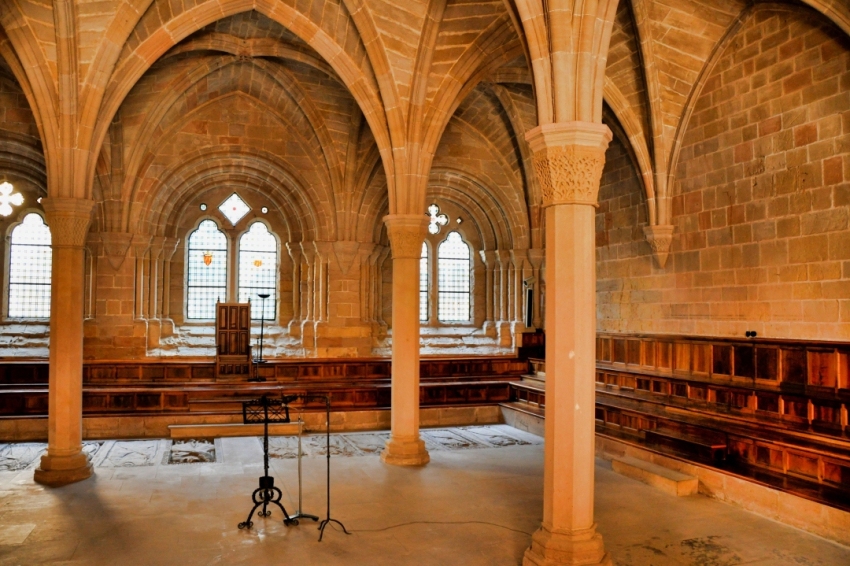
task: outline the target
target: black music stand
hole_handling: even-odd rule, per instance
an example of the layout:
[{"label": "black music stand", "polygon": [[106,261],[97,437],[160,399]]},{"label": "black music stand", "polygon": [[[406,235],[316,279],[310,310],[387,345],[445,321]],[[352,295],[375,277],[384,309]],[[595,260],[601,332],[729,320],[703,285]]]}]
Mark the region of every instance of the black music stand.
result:
[{"label": "black music stand", "polygon": [[302,395],[301,398],[305,400],[312,399],[320,399],[324,400],[326,407],[326,451],[327,471],[326,475],[327,491],[327,503],[326,518],[319,524],[320,535],[318,540],[321,542],[323,537],[325,527],[332,522],[337,523],[342,529],[345,534],[350,535],[351,533],[347,531],[345,527],[339,520],[333,519],[330,516],[330,444],[329,440],[330,436],[330,395]]},{"label": "black music stand", "polygon": [[281,503],[282,493],[280,489],[274,486],[274,478],[268,474],[269,468],[268,427],[269,423],[290,423],[288,404],[293,398],[270,399],[265,393],[261,398],[243,402],[243,423],[248,424],[264,423],[264,476],[259,478],[259,487],[253,492],[252,497],[254,504],[246,520],[238,524],[238,529],[250,528],[254,525],[251,519],[254,513],[261,504],[263,508],[257,515],[261,517],[268,517],[272,512],[266,509],[271,503],[275,504],[283,511],[285,525],[298,525],[298,520],[291,517]]}]

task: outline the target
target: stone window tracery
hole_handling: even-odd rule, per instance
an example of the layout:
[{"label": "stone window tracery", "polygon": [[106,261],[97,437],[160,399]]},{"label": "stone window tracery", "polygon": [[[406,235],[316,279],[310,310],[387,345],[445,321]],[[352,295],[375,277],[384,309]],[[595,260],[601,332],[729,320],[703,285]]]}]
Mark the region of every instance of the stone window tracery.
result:
[{"label": "stone window tracery", "polygon": [[30,213],[25,216],[20,224],[12,230],[10,241],[9,279],[8,300],[8,317],[13,318],[50,318],[52,256],[51,237],[50,229],[38,213]]},{"label": "stone window tracery", "polygon": [[[246,302],[250,299],[252,303],[251,313],[252,319],[260,319],[273,320],[275,317],[277,297],[278,247],[276,238],[269,230],[264,223],[257,221],[252,224],[247,232],[242,235],[239,241],[239,274],[238,297],[239,302]],[[269,294],[269,298],[264,301],[265,308],[263,313],[263,302],[257,294]]]},{"label": "stone window tracery", "polygon": [[227,288],[227,237],[213,220],[202,220],[196,230],[192,232],[188,239],[187,276],[187,319],[214,319],[216,301],[226,302]]}]

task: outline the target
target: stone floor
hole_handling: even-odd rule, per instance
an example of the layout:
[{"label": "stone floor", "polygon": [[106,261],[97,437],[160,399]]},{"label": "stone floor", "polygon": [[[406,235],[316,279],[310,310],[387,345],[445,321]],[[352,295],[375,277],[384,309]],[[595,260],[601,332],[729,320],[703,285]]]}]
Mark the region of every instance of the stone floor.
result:
[{"label": "stone floor", "polygon": [[[435,565],[518,565],[542,514],[542,439],[504,425],[422,431],[433,460],[424,468],[405,469],[383,465],[376,454],[386,433],[355,433],[332,435],[332,515],[353,533],[350,537],[330,526],[320,544],[316,523],[305,519],[297,526],[286,527],[277,508],[269,518],[255,518],[251,531],[236,528],[250,509],[250,495],[262,470],[262,442],[255,437],[189,441],[151,440],[86,443],[97,473],[93,479],[59,489],[44,488],[32,482],[32,472],[43,444],[0,445],[0,565],[265,564],[323,565],[396,564]],[[597,464],[597,522],[617,565],[690,565],[709,566],[758,565],[819,566],[850,565],[849,549],[704,497],[676,498],[612,472],[601,460]],[[325,465],[324,436],[304,438],[304,512],[325,515]],[[271,439],[271,472],[284,492],[284,504],[291,513],[297,508],[296,439],[281,437]]]}]

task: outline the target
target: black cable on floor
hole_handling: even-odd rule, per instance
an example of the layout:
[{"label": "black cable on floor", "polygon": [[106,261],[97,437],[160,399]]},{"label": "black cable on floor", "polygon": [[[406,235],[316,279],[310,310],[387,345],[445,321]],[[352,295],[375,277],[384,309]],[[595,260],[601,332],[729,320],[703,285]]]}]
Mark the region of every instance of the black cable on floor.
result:
[{"label": "black cable on floor", "polygon": [[359,529],[350,531],[353,533],[380,532],[401,527],[419,524],[432,525],[460,525],[479,524],[492,526],[529,536],[533,535],[531,533],[494,523],[483,521],[413,521],[376,529]]}]

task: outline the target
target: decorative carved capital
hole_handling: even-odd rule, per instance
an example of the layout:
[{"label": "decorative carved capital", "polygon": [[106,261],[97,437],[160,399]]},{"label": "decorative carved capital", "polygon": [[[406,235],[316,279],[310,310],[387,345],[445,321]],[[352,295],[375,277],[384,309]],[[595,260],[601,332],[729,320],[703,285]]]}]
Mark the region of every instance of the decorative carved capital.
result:
[{"label": "decorative carved capital", "polygon": [[420,258],[422,253],[422,244],[427,234],[428,218],[424,215],[387,215],[383,219],[386,226],[392,250],[392,259],[411,258]]},{"label": "decorative carved capital", "polygon": [[42,204],[51,233],[52,248],[83,248],[86,242],[86,238],[91,220],[91,212],[95,204],[93,200],[57,197],[51,197],[42,199]]},{"label": "decorative carved capital", "polygon": [[665,267],[669,254],[672,243],[675,226],[671,225],[658,225],[654,226],[643,226],[645,237],[651,248],[658,265],[662,270]]},{"label": "decorative carved capital", "polygon": [[542,125],[528,132],[526,138],[533,153],[533,166],[539,182],[544,207],[561,204],[573,204],[596,205],[600,182],[605,162],[605,152],[612,138],[611,130],[603,124],[580,122],[570,122]]}]

